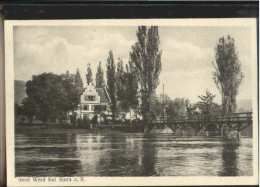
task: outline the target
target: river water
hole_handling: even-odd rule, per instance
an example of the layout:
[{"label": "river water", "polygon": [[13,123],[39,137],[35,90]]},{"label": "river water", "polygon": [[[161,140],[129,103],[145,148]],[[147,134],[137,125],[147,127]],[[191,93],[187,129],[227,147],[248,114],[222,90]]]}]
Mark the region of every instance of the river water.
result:
[{"label": "river water", "polygon": [[43,133],[16,133],[15,142],[15,166],[16,176],[115,176],[249,176],[253,175],[252,158],[252,138],[243,138],[237,143],[229,143],[220,138],[213,137],[209,138],[201,137],[175,137],[169,134],[137,134],[125,133],[95,134],[73,133],[69,132],[49,133],[41,132]]}]

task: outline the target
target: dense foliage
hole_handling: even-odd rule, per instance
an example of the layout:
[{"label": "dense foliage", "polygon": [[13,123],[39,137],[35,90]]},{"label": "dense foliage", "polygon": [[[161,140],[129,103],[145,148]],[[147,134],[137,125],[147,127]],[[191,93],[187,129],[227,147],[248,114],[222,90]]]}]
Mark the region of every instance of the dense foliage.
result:
[{"label": "dense foliage", "polygon": [[92,83],[93,80],[92,75],[92,71],[90,66],[90,62],[88,65],[86,77],[87,82],[88,86],[91,82]]},{"label": "dense foliage", "polygon": [[34,117],[44,122],[45,122],[53,118],[59,118],[61,123],[67,116],[68,111],[73,111],[77,108],[80,101],[81,90],[77,85],[76,87],[75,75],[68,72],[66,74],[58,75],[51,73],[45,73],[38,75],[34,75],[31,80],[27,81],[26,86],[26,93],[28,97],[23,100],[22,105],[22,113],[29,118]]},{"label": "dense foliage", "polygon": [[152,114],[151,107],[152,97],[155,93],[155,89],[156,89],[159,83],[159,77],[161,70],[161,50],[159,50],[159,44],[160,42],[159,37],[158,26],[153,26],[148,28],[145,26],[139,26],[136,34],[137,38],[137,42],[133,45],[130,54],[130,66],[137,78],[140,87],[141,101],[141,112],[143,119],[144,124],[145,122],[145,131],[147,132],[149,127],[148,127],[152,119]]},{"label": "dense foliage", "polygon": [[108,92],[111,102],[111,107],[113,121],[115,119],[116,105],[116,80],[115,65],[114,60],[113,53],[111,50],[107,59],[107,88]]},{"label": "dense foliage", "polygon": [[99,62],[99,65],[97,69],[96,78],[96,86],[97,88],[101,88],[105,85],[104,78],[104,74],[101,64],[101,62]]},{"label": "dense foliage", "polygon": [[239,87],[242,81],[244,76],[242,72],[241,71],[241,64],[238,58],[238,53],[235,46],[235,42],[233,38],[232,37],[228,35],[227,38],[223,37],[220,38],[218,43],[216,44],[215,53],[215,57],[216,61],[212,63],[215,69],[213,73],[213,78],[218,89],[219,89],[222,99],[222,112],[224,113],[228,113],[235,112],[237,107],[236,101],[236,97],[239,91]]},{"label": "dense foliage", "polygon": [[124,92],[124,85],[125,87],[124,77],[125,73],[123,65],[123,62],[119,57],[117,65],[117,69],[115,77],[116,83],[115,81],[116,89],[116,97],[117,101],[121,102],[122,100],[123,102]]}]

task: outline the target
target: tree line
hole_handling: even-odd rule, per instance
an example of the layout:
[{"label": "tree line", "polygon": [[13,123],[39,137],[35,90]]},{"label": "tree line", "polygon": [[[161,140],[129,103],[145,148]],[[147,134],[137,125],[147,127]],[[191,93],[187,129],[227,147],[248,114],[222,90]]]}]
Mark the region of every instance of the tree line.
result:
[{"label": "tree line", "polygon": [[[133,110],[142,116],[142,120],[145,127],[144,131],[148,132],[149,126],[153,120],[161,116],[163,111],[168,116],[179,115],[222,113],[227,113],[236,112],[236,97],[239,92],[239,87],[241,84],[244,76],[241,70],[241,65],[235,45],[235,40],[230,36],[220,38],[215,48],[215,61],[211,63],[215,69],[212,76],[215,83],[221,95],[221,106],[214,102],[215,95],[206,90],[205,95],[199,96],[199,100],[196,104],[191,104],[188,99],[180,98],[172,99],[166,95],[156,95],[156,89],[159,84],[159,78],[162,68],[161,55],[162,57],[162,49],[160,49],[160,43],[159,30],[157,26],[145,27],[147,26],[138,26],[136,33],[137,41],[133,44],[129,53],[129,62],[125,64],[119,57],[116,64],[114,59],[113,52],[109,51],[106,64],[106,72],[102,68],[102,63],[99,62],[95,79],[95,83],[96,87],[106,87],[111,101],[110,106],[112,114],[112,119],[115,120],[117,114],[121,112],[128,112]],[[24,99],[20,110],[22,114],[28,117],[35,116],[41,120],[45,121],[51,118],[59,117],[61,120],[65,118],[68,112],[75,110],[78,106],[83,89],[83,82],[78,68],[75,74],[70,74],[68,71],[64,74],[58,75],[51,73],[45,73],[38,75],[34,75],[26,84],[26,92],[28,97]],[[87,67],[86,81],[89,85],[93,80],[90,62]],[[106,73],[106,82],[104,78]]]}]

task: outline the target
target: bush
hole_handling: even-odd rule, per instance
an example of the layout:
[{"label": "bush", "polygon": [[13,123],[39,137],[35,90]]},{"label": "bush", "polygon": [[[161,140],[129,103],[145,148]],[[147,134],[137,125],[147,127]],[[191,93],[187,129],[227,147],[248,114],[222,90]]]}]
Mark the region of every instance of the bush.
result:
[{"label": "bush", "polygon": [[74,113],[68,117],[70,117],[70,123],[73,125],[77,124],[76,123],[76,113]]},{"label": "bush", "polygon": [[83,126],[88,126],[89,128],[90,124],[90,119],[88,117],[84,117],[82,123]]},{"label": "bush", "polygon": [[89,128],[90,127],[90,123],[91,123],[89,118],[88,117],[84,117],[82,120],[82,118],[78,118],[76,121],[76,124],[79,126],[85,127]]},{"label": "bush", "polygon": [[76,121],[76,125],[81,126],[83,122],[82,118],[78,118]]}]

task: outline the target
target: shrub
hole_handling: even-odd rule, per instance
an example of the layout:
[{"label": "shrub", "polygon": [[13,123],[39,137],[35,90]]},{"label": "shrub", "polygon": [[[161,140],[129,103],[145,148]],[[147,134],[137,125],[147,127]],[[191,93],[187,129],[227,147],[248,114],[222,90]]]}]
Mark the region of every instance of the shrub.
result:
[{"label": "shrub", "polygon": [[76,123],[76,113],[74,112],[73,114],[69,116],[70,118],[70,123],[73,125],[77,124]]}]

